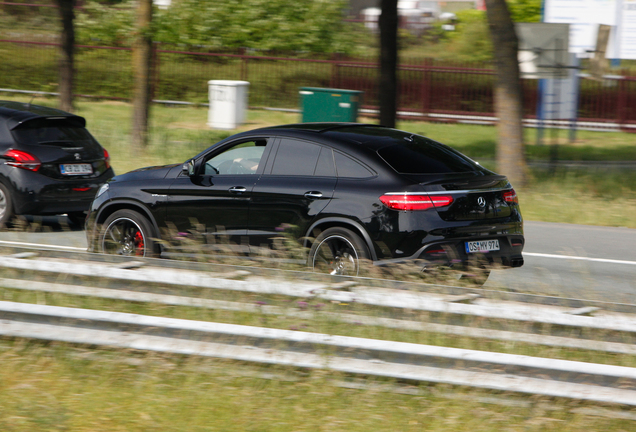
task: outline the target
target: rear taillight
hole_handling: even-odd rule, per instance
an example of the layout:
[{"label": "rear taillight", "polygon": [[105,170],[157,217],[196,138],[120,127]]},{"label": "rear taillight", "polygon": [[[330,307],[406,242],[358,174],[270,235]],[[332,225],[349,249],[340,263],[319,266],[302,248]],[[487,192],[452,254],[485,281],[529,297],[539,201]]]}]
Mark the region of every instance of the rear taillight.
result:
[{"label": "rear taillight", "polygon": [[503,194],[504,200],[509,203],[516,204],[518,204],[518,198],[516,192],[512,189],[508,191],[505,191]]},{"label": "rear taillight", "polygon": [[10,159],[5,162],[8,165],[27,170],[36,172],[40,169],[41,163],[39,159],[35,156],[27,152],[22,151],[18,150],[8,150],[3,156]]},{"label": "rear taillight", "polygon": [[434,195],[430,196],[427,194],[385,194],[379,198],[381,202],[391,209],[404,211],[427,210],[432,208],[448,206],[453,202],[453,197],[449,195]]},{"label": "rear taillight", "polygon": [[105,164],[107,169],[110,168],[110,157],[108,152],[105,148],[103,149]]}]

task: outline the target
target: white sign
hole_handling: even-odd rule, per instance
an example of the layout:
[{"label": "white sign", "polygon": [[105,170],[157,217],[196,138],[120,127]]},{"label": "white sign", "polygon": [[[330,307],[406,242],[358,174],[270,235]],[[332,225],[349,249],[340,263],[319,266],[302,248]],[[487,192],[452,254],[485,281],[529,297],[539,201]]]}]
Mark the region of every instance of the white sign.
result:
[{"label": "white sign", "polygon": [[578,97],[578,86],[577,69],[573,66],[577,64],[575,54],[571,54],[570,57],[571,66],[568,70],[568,78],[563,78],[547,79],[543,80],[542,92],[540,94],[540,110],[539,117],[546,120],[569,120],[577,117]]},{"label": "white sign", "polygon": [[595,50],[599,24],[612,26],[610,40],[608,45],[607,58],[636,59],[636,0],[545,0],[544,17],[544,22],[551,23],[570,23],[570,52],[576,53],[580,57],[591,57]]},{"label": "white sign", "polygon": [[564,78],[568,76],[566,68],[569,64],[569,24],[539,23],[516,23],[515,28],[519,41],[519,47],[518,56],[520,69],[523,78],[535,79],[546,78]]},{"label": "white sign", "polygon": [[615,26],[617,18],[617,9],[618,3],[624,0],[545,0],[544,17],[544,22],[549,23],[565,23],[570,24],[570,52],[574,53],[585,58],[595,51],[598,24],[603,24]]},{"label": "white sign", "polygon": [[610,37],[609,47],[607,57],[609,58],[632,59],[636,59],[636,0],[619,0],[621,4],[617,14],[617,25],[612,33]]}]

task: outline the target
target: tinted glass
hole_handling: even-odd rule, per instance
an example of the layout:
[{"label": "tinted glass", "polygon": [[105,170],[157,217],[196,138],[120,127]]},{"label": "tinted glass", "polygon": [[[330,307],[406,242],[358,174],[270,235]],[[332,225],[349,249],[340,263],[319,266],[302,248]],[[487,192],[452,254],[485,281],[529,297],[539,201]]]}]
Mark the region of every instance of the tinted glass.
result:
[{"label": "tinted glass", "polygon": [[333,152],[331,149],[323,147],[321,150],[318,161],[315,171],[314,175],[322,177],[336,177],[336,172],[334,163]]},{"label": "tinted glass", "polygon": [[358,162],[349,157],[342,154],[338,152],[334,152],[335,156],[335,160],[337,169],[337,173],[338,177],[361,178],[366,178],[374,176],[375,174],[364,166]]},{"label": "tinted glass", "polygon": [[319,156],[321,147],[307,142],[283,138],[281,139],[271,173],[273,175],[282,175],[311,176],[315,171]]},{"label": "tinted glass", "polygon": [[267,143],[264,139],[253,141],[243,142],[233,146],[219,154],[215,155],[206,161],[204,174],[209,175],[247,175],[256,174]]},{"label": "tinted glass", "polygon": [[89,132],[83,127],[74,126],[66,122],[58,122],[49,121],[45,122],[31,122],[26,125],[12,131],[14,139],[19,143],[34,145],[32,144],[66,146],[70,143],[74,145],[97,145],[97,143]]},{"label": "tinted glass", "polygon": [[430,174],[460,172],[481,171],[483,168],[462,154],[445,145],[421,136],[412,135],[408,139],[403,139],[398,144],[382,148],[377,152],[389,165],[399,173],[410,174]]}]

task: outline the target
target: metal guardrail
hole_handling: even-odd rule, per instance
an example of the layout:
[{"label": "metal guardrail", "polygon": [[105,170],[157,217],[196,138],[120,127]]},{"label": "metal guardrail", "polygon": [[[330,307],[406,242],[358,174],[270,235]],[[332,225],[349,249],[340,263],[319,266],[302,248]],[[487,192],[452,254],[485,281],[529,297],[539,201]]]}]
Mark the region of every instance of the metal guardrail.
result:
[{"label": "metal guardrail", "polygon": [[[200,271],[188,271],[145,266],[143,262],[132,262],[116,265],[101,263],[62,262],[58,260],[26,259],[4,256],[0,262],[0,267],[52,273],[63,273],[72,275],[161,284],[181,287],[185,286],[271,295],[280,295],[301,298],[317,298],[327,301],[361,304],[378,307],[404,309],[459,316],[518,322],[530,322],[577,328],[585,328],[619,332],[636,333],[636,316],[623,315],[585,307],[572,308],[483,299],[476,297],[456,296],[361,286],[354,279],[340,286],[332,283],[290,280],[253,277],[246,280],[229,279],[223,275]],[[594,312],[597,316],[584,316]]]},{"label": "metal guardrail", "polygon": [[1,333],[5,336],[52,340],[83,344],[99,345],[191,355],[198,355],[307,368],[321,368],[348,373],[388,377],[404,380],[433,382],[559,397],[571,398],[636,406],[636,368],[624,367],[487,352],[285,330],[145,316],[112,312],[4,302],[0,302]]},{"label": "metal guardrail", "polygon": [[547,346],[636,355],[636,344],[575,338],[540,334],[535,334],[456,325],[412,321],[382,317],[365,316],[358,314],[335,313],[323,311],[318,312],[260,304],[208,299],[116,289],[92,287],[11,279],[0,279],[0,287],[23,290],[73,295],[134,302],[143,302],[176,306],[194,307],[292,317],[308,320],[322,318],[337,322],[381,327],[412,331],[419,331],[485,339],[516,342]]},{"label": "metal guardrail", "polygon": [[[562,306],[539,304],[554,300],[526,303],[483,298],[475,293],[447,294],[362,286],[363,278],[309,280],[272,278],[271,274],[259,275],[260,269],[158,260],[133,261],[104,256],[65,252],[68,256],[91,258],[90,262],[56,258],[39,258],[33,253],[0,256],[0,267],[25,271],[31,277],[38,271],[46,275],[65,274],[122,283],[116,289],[62,284],[20,279],[0,279],[0,287],[133,301],[292,316],[304,319],[321,318],[334,321],[464,336],[635,355],[636,347],[631,341],[636,337],[636,316],[605,311],[593,306],[567,307],[573,299],[565,299]],[[636,368],[623,367],[385,341],[284,330],[202,322],[109,312],[16,303],[0,302],[0,336],[21,337],[216,357],[310,368],[323,368],[356,374],[391,377],[396,379],[435,382],[636,406]],[[454,325],[351,314],[235,302],[166,294],[165,286],[174,286],[177,291],[186,286],[217,290],[290,296],[300,299],[317,298],[329,301],[364,303],[375,310],[419,310],[446,317],[477,318],[462,325]],[[485,326],[489,321],[550,324],[552,330],[565,329],[569,337],[472,327],[477,322]],[[124,287],[132,281],[162,284],[163,292],[131,291]],[[586,338],[572,337],[569,329],[586,334]],[[215,273],[201,271],[205,266],[224,271]],[[289,271],[288,276],[302,273]],[[617,340],[608,340],[611,333]]]}]

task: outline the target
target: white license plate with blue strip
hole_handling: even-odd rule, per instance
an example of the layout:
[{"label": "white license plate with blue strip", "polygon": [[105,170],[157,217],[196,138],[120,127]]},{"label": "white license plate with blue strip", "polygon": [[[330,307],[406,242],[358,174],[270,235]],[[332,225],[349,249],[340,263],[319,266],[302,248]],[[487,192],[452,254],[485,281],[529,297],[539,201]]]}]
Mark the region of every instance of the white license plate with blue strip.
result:
[{"label": "white license plate with blue strip", "polygon": [[91,164],[61,164],[60,167],[61,173],[64,175],[84,175],[93,173],[92,166]]},{"label": "white license plate with blue strip", "polygon": [[499,251],[500,249],[499,240],[495,239],[491,240],[487,240],[467,242],[465,244],[466,253],[481,253],[493,251]]}]

